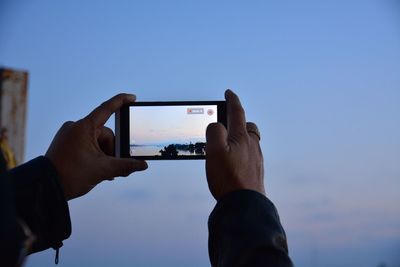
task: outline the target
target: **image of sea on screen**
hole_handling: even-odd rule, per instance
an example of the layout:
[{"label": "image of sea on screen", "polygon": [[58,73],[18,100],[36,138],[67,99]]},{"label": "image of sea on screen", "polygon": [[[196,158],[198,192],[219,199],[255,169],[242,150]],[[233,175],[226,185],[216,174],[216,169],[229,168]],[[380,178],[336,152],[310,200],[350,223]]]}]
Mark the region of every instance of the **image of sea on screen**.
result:
[{"label": "image of sea on screen", "polygon": [[187,157],[194,156],[204,156],[205,152],[206,140],[205,135],[206,129],[209,124],[217,121],[218,110],[216,105],[195,105],[191,106],[131,106],[129,112],[129,136],[130,156],[141,156],[170,157],[174,158],[182,156]]}]

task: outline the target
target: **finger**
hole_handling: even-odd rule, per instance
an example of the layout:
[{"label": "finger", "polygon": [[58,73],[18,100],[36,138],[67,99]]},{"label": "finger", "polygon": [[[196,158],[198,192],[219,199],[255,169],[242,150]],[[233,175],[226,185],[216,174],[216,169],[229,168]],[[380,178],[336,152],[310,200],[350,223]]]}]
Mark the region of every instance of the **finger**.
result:
[{"label": "finger", "polygon": [[225,97],[227,101],[227,117],[228,135],[231,136],[239,136],[245,134],[246,134],[246,124],[245,113],[243,108],[237,95],[234,93],[229,89],[225,92]]},{"label": "finger", "polygon": [[145,161],[132,159],[128,158],[121,158],[109,157],[109,156],[105,158],[106,162],[104,163],[107,167],[105,171],[105,178],[107,179],[111,179],[115,177],[121,176],[125,177],[136,171],[141,171],[147,169],[148,167],[147,163]]},{"label": "finger", "polygon": [[114,156],[115,152],[114,147],[115,149],[115,140],[113,131],[109,128],[107,127],[103,127],[98,131],[100,131],[99,135],[97,139],[101,150],[107,155],[110,156]]},{"label": "finger", "polygon": [[218,151],[222,149],[226,149],[227,147],[227,131],[225,127],[220,123],[212,123],[208,125],[206,132],[206,154],[211,153],[214,151]]},{"label": "finger", "polygon": [[86,118],[87,119],[91,120],[94,124],[95,127],[101,126],[105,124],[105,123],[114,112],[115,112],[125,104],[128,104],[133,102],[136,100],[136,96],[132,94],[119,94],[104,102],[90,113]]},{"label": "finger", "polygon": [[247,122],[246,125],[246,129],[250,137],[256,140],[256,141],[260,141],[261,137],[260,132],[256,124],[252,122]]}]

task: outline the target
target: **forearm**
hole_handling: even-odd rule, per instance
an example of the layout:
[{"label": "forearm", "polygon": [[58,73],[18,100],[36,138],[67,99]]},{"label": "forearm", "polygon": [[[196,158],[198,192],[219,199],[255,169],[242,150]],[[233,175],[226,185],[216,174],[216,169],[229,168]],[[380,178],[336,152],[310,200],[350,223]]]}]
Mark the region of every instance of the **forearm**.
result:
[{"label": "forearm", "polygon": [[62,246],[62,241],[70,236],[71,232],[71,226],[68,205],[64,197],[63,191],[59,184],[56,170],[50,161],[46,158],[42,156],[32,160],[11,170],[9,174],[14,188],[15,208],[17,217],[21,219],[28,226],[37,239],[34,243],[32,252],[40,251],[51,247],[56,249]]},{"label": "forearm", "polygon": [[209,253],[212,266],[275,266],[284,267],[293,265],[288,255],[288,251],[286,237],[285,233],[280,223],[278,214],[273,204],[263,195],[254,191],[246,190],[240,190],[228,194],[219,201],[210,216],[209,221]]}]

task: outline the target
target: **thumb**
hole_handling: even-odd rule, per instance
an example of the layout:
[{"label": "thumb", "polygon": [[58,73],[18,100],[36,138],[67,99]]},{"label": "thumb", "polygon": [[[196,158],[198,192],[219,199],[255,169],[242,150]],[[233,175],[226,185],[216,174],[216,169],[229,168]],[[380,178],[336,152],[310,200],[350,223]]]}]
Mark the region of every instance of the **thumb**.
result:
[{"label": "thumb", "polygon": [[132,159],[128,158],[117,158],[109,156],[105,158],[107,159],[105,164],[107,167],[104,174],[106,179],[108,179],[116,177],[121,176],[125,177],[136,171],[142,171],[147,169],[148,167],[147,163],[145,161]]}]

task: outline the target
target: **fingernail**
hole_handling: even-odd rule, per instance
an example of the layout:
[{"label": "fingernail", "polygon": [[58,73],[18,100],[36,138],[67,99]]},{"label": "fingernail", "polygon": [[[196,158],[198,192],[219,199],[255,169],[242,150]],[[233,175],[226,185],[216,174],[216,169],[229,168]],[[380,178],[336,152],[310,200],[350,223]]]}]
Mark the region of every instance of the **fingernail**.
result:
[{"label": "fingernail", "polygon": [[225,97],[227,97],[227,96],[232,94],[234,92],[230,89],[227,89],[225,92]]},{"label": "fingernail", "polygon": [[132,94],[127,94],[127,99],[128,97],[129,101],[135,101],[136,99],[136,95]]}]

